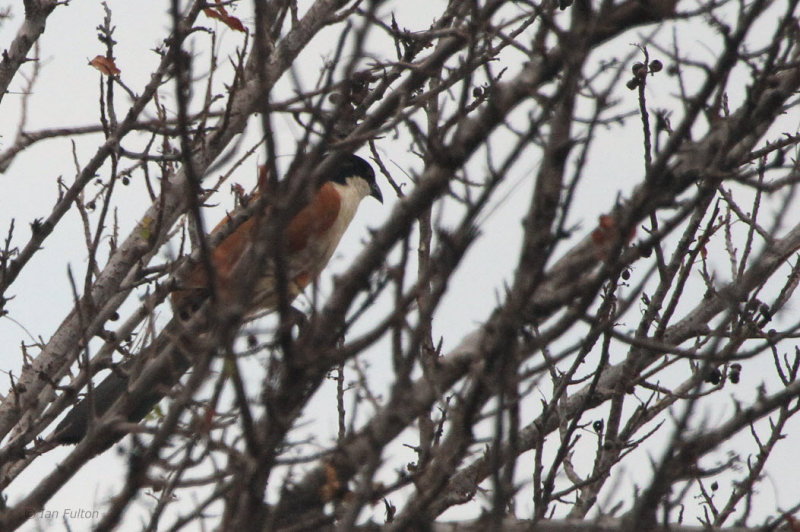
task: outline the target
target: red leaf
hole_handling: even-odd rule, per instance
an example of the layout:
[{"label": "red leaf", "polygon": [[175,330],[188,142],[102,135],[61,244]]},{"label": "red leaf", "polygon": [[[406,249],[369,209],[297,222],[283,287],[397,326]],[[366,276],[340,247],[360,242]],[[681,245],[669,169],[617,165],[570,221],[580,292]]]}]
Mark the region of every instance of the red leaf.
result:
[{"label": "red leaf", "polygon": [[599,246],[606,243],[608,239],[606,232],[600,228],[597,228],[591,233],[591,237],[594,243]]},{"label": "red leaf", "polygon": [[108,58],[104,56],[98,55],[88,63],[92,66],[98,70],[103,74],[109,76],[117,76],[122,72],[116,66],[113,58]]},{"label": "red leaf", "polygon": [[[608,247],[620,237],[620,228],[618,220],[612,215],[607,214],[603,214],[598,217],[598,225],[590,234],[593,243],[598,249],[598,258],[604,258],[609,251]],[[627,232],[624,243],[629,244],[636,234],[636,227],[632,226]]]},{"label": "red leaf", "polygon": [[246,32],[246,29],[240,20],[233,16],[228,14],[224,6],[220,5],[215,6],[210,8],[206,8],[203,10],[207,17],[219,20],[233,30],[242,32]]},{"label": "red leaf", "polygon": [[611,215],[603,214],[598,217],[598,226],[604,230],[609,230],[615,228],[617,224],[615,219]]}]

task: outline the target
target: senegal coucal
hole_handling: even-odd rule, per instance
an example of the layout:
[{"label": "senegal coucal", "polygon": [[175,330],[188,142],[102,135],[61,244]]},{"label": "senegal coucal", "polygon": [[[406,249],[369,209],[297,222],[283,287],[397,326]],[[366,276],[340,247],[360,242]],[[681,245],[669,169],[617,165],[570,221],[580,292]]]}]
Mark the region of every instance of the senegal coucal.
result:
[{"label": "senegal coucal", "polygon": [[[305,287],[317,278],[333,254],[342,236],[353,218],[362,199],[370,195],[382,203],[383,199],[371,165],[357,155],[345,155],[329,179],[324,182],[311,199],[287,224],[284,235],[286,255],[284,263],[287,283],[286,294],[291,302]],[[268,210],[264,216],[252,216],[216,245],[211,254],[211,264],[214,270],[217,303],[223,305],[230,303],[239,263],[253,247],[253,240],[260,232],[257,223],[271,223]],[[124,408],[128,421],[136,423],[142,420],[163,397],[163,388],[173,386],[191,365],[191,361],[179,353],[177,347],[169,365],[158,378],[162,391],[153,390],[137,403]],[[172,297],[175,313],[185,320],[210,293],[206,268],[198,263],[188,274]],[[101,416],[126,393],[128,382],[127,372],[133,367],[134,361],[128,361],[93,388],[92,399],[96,416]],[[250,315],[276,308],[278,301],[272,261],[268,252],[265,263],[260,267],[246,314]],[[86,434],[90,417],[90,401],[85,398],[78,402],[56,428],[53,438],[57,443],[68,444],[78,443]],[[106,448],[123,435],[118,434],[107,442]],[[215,228],[214,233],[226,225],[227,218]]]}]

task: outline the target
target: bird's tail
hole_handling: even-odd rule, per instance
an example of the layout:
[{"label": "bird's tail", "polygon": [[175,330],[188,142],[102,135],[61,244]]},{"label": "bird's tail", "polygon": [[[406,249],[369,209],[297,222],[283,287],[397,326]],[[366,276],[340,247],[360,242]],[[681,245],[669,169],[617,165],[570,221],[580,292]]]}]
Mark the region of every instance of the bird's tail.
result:
[{"label": "bird's tail", "polygon": [[[91,398],[87,395],[78,402],[54,430],[52,441],[61,444],[77,444],[86,436],[91,419],[101,419],[113,406],[117,414],[132,423],[139,423],[165,395],[167,390],[174,386],[192,364],[192,336],[190,332],[195,324],[185,325],[174,317],[153,342],[142,359],[135,358],[121,364],[91,391]],[[122,438],[126,433],[119,431],[108,431],[100,450],[105,450]],[[130,380],[135,373],[135,380]]]}]

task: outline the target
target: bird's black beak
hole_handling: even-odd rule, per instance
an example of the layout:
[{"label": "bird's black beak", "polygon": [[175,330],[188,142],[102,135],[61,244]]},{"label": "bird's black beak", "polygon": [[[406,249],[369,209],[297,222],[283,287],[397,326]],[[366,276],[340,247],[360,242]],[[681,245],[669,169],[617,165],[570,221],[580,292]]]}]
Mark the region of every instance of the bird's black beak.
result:
[{"label": "bird's black beak", "polygon": [[382,204],[383,204],[383,197],[380,189],[377,184],[374,181],[370,183],[370,196],[373,197],[377,200]]}]

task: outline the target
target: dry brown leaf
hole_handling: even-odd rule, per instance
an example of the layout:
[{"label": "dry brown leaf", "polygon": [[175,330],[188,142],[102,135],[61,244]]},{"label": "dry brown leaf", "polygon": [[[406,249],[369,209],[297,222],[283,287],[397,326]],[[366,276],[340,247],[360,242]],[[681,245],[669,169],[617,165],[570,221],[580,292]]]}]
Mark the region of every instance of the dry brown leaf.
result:
[{"label": "dry brown leaf", "polygon": [[203,10],[206,16],[219,20],[233,30],[243,32],[247,32],[241,21],[236,17],[229,15],[224,6],[220,5],[215,6],[210,8],[206,8]]},{"label": "dry brown leaf", "polygon": [[330,462],[323,463],[326,482],[324,486],[320,489],[320,496],[325,502],[333,500],[341,488],[341,484],[337,470]]},{"label": "dry brown leaf", "polygon": [[109,76],[116,76],[121,73],[120,69],[116,66],[113,58],[108,58],[102,55],[98,55],[88,63],[92,66],[98,70],[103,74]]}]

